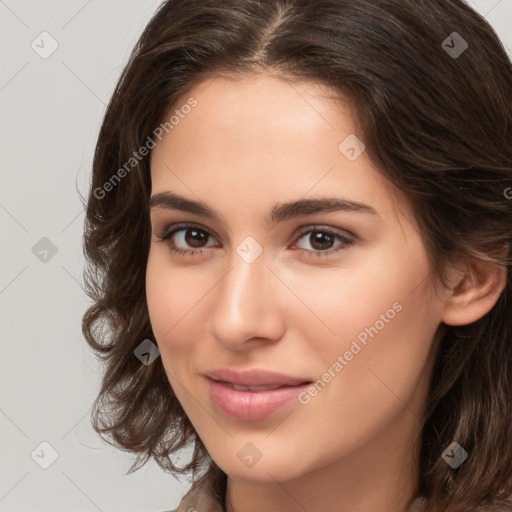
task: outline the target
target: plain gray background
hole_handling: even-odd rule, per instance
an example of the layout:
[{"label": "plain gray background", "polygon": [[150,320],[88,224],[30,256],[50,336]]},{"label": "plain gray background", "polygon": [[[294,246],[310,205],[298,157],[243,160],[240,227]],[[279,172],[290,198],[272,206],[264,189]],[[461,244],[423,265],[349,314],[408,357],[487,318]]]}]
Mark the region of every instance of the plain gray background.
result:
[{"label": "plain gray background", "polygon": [[[90,427],[89,410],[99,388],[101,370],[81,334],[81,317],[90,302],[80,289],[83,265],[81,240],[84,216],[77,191],[87,198],[93,151],[104,110],[132,47],[161,0],[83,0],[0,0],[0,166],[3,184],[0,190],[1,253],[0,270],[1,343],[0,374],[0,512],[161,512],[176,507],[189,484],[185,477],[179,481],[152,462],[131,476],[125,476],[133,457],[106,446]],[[492,23],[512,56],[512,0],[484,0],[468,2]],[[58,44],[56,51],[46,58],[44,54]],[[47,469],[40,467],[51,463],[53,454],[58,456]]]}]

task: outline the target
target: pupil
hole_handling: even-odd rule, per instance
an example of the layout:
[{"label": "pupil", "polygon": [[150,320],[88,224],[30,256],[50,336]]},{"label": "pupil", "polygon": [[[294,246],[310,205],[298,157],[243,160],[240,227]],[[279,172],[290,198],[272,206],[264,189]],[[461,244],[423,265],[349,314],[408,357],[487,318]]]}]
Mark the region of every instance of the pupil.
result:
[{"label": "pupil", "polygon": [[[315,249],[320,250],[324,249],[328,249],[332,243],[332,235],[331,235],[327,233],[317,232],[316,234],[312,234],[313,240],[311,244]],[[324,241],[323,245],[322,243],[322,238]]]},{"label": "pupil", "polygon": [[[186,232],[185,238],[187,243],[192,246],[195,247],[201,247],[201,242],[207,240],[207,234],[199,230],[190,228]],[[190,237],[189,234],[193,234]]]}]

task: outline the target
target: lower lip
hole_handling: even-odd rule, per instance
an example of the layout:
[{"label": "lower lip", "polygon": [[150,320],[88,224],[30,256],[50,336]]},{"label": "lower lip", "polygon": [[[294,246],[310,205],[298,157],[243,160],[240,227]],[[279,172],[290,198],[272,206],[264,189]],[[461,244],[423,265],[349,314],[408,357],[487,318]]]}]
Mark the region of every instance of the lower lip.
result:
[{"label": "lower lip", "polygon": [[207,378],[209,386],[210,395],[214,403],[224,414],[237,420],[250,421],[256,421],[264,419],[287,404],[295,399],[299,393],[307,389],[311,384],[307,384],[294,386],[284,386],[277,389],[266,391],[238,391],[220,382]]}]

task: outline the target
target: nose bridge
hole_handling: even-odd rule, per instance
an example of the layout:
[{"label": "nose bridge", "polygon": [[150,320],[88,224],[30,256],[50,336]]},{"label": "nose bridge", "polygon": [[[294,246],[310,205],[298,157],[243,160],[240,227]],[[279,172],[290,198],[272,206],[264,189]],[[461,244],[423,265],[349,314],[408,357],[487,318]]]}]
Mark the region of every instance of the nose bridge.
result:
[{"label": "nose bridge", "polygon": [[268,263],[261,246],[257,247],[254,241],[246,239],[233,250],[229,264],[229,270],[219,284],[210,319],[210,333],[221,342],[232,346],[242,344],[247,340],[253,338],[275,338],[281,335],[282,321],[275,295],[271,291],[273,287],[271,282],[274,277],[267,267]]}]

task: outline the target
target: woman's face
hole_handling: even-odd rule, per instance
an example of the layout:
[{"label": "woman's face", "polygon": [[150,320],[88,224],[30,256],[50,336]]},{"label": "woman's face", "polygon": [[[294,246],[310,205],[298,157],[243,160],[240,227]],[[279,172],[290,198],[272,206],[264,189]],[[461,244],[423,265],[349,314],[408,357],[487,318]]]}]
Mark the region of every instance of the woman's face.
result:
[{"label": "woman's face", "polygon": [[[171,386],[213,459],[227,474],[243,479],[266,481],[293,478],[340,461],[349,461],[354,472],[376,460],[409,460],[427,394],[434,358],[432,341],[442,318],[443,298],[434,293],[426,251],[407,204],[383,180],[356,139],[358,130],[348,105],[328,98],[328,91],[317,84],[291,83],[262,74],[237,81],[219,77],[199,84],[175,105],[173,126],[153,150],[151,165],[153,207],[151,213],[152,237],[146,276],[147,299],[152,327]],[[213,380],[264,386],[237,389]],[[182,197],[180,201],[165,200],[165,193]],[[278,372],[281,376],[262,375],[259,371]],[[176,231],[164,242],[157,237]],[[233,373],[210,373],[228,369]]]}]

